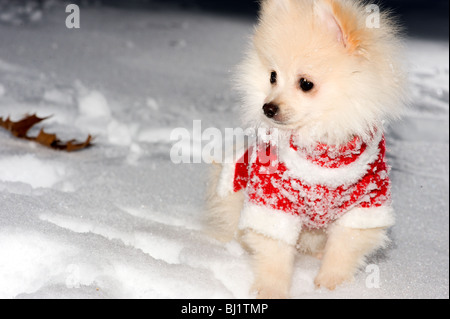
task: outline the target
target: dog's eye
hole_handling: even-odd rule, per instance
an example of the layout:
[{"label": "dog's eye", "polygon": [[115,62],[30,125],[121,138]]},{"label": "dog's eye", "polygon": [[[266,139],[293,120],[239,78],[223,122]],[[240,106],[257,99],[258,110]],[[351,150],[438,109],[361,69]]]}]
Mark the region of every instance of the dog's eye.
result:
[{"label": "dog's eye", "polygon": [[271,74],[270,79],[270,83],[273,85],[277,83],[277,74],[274,70]]},{"label": "dog's eye", "polygon": [[314,83],[307,80],[308,79],[302,78],[300,80],[300,87],[304,92],[308,92],[312,90],[314,87]]}]

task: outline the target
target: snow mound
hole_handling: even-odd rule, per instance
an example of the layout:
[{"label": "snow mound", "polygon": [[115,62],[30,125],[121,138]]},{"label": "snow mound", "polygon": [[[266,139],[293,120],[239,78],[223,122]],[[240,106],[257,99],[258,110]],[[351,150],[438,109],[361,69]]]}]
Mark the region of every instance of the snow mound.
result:
[{"label": "snow mound", "polygon": [[72,253],[67,245],[60,244],[42,234],[32,231],[24,232],[19,234],[12,229],[10,230],[2,230],[0,237],[0,243],[4,243],[0,246],[0,260],[2,260],[0,275],[1,288],[0,291],[0,298],[11,298],[23,293],[31,293],[43,286],[51,283],[50,278],[60,276],[66,271],[67,265],[65,264],[63,256],[68,256]]},{"label": "snow mound", "polygon": [[103,94],[97,91],[92,91],[87,94],[80,97],[79,102],[79,109],[81,117],[92,118],[111,118],[111,111],[109,107],[108,101],[106,99]]},{"label": "snow mound", "polygon": [[[34,23],[38,22],[42,20],[43,12],[43,6],[39,4],[39,1],[33,0],[29,1],[19,0],[11,1],[13,0],[0,0],[0,23],[2,23],[17,26],[22,25],[26,23]],[[43,0],[41,4],[44,4],[44,1],[48,3],[50,2],[47,0]]]},{"label": "snow mound", "polygon": [[12,156],[0,158],[0,181],[7,182],[17,182],[30,185],[34,188],[50,188],[63,179],[66,174],[65,166],[60,163],[55,163],[41,160],[32,155],[26,155],[22,156]]}]

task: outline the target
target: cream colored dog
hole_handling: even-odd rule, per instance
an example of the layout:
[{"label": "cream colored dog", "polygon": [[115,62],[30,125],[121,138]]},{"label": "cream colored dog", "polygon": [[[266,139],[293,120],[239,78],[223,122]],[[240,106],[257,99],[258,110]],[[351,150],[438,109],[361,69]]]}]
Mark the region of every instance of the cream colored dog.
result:
[{"label": "cream colored dog", "polygon": [[244,96],[242,113],[245,124],[255,128],[278,129],[278,140],[271,143],[277,154],[277,160],[269,159],[269,164],[279,167],[271,171],[263,172],[268,166],[260,165],[261,143],[241,151],[232,163],[218,167],[212,179],[208,201],[208,216],[209,233],[224,242],[237,238],[252,252],[255,279],[253,288],[259,298],[287,298],[289,294],[296,251],[312,254],[322,259],[322,266],[315,280],[316,286],[334,289],[344,282],[351,280],[368,255],[388,244],[386,230],[394,224],[387,165],[385,161],[384,124],[400,116],[403,104],[403,76],[398,58],[401,47],[395,25],[387,15],[367,8],[360,1],[344,0],[264,0],[251,47],[245,60],[239,69],[239,87]]}]

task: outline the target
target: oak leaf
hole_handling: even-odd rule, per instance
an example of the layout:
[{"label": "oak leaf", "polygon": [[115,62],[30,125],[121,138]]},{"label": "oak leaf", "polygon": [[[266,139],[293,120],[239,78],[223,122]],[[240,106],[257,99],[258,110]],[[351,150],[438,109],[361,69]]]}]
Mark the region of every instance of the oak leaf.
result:
[{"label": "oak leaf", "polygon": [[91,146],[93,138],[90,134],[85,142],[78,142],[75,140],[71,140],[67,142],[64,142],[59,139],[56,134],[47,134],[42,128],[36,137],[31,137],[27,135],[28,131],[35,125],[49,118],[40,118],[35,115],[28,115],[18,122],[11,121],[9,117],[5,120],[0,116],[0,126],[9,131],[13,136],[38,143],[47,147],[57,150],[71,152],[81,150]]}]

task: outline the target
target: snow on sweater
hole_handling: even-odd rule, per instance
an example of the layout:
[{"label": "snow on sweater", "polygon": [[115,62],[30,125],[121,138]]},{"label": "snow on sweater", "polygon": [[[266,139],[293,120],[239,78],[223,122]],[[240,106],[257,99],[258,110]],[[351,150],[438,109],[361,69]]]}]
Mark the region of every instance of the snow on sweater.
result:
[{"label": "snow on sweater", "polygon": [[246,202],[241,216],[240,229],[250,228],[269,236],[294,244],[302,228],[313,229],[325,228],[335,221],[340,222],[345,226],[356,228],[388,227],[394,223],[391,206],[391,185],[388,175],[389,169],[385,161],[386,147],[384,136],[380,133],[368,144],[356,137],[345,146],[339,147],[320,144],[311,149],[298,146],[293,136],[283,149],[283,146],[274,146],[269,143],[261,143],[255,147],[248,149],[242,157],[228,171],[228,183],[232,173],[232,191],[237,192],[243,190],[246,195]]}]

